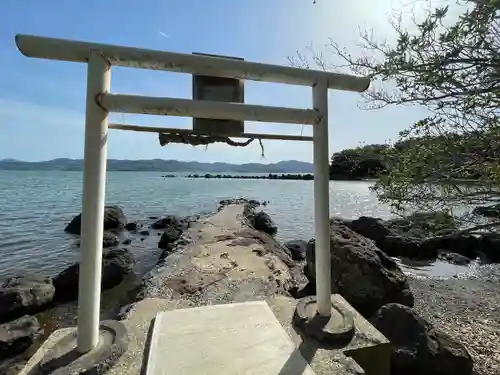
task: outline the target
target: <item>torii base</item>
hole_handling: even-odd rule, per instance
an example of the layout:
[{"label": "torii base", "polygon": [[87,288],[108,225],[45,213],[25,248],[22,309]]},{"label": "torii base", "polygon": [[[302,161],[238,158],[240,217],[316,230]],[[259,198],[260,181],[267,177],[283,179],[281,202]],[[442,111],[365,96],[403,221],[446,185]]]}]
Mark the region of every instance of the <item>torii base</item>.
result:
[{"label": "torii base", "polygon": [[351,341],[355,333],[354,319],[351,315],[343,311],[337,305],[332,297],[331,310],[331,316],[322,316],[317,313],[317,305],[316,296],[309,296],[299,299],[293,315],[293,324],[300,331],[307,336],[314,339],[327,346],[342,347]]},{"label": "torii base", "polygon": [[29,361],[19,375],[91,375],[105,374],[108,369],[114,365],[127,348],[128,340],[127,333],[125,327],[121,322],[108,320],[101,322],[99,342],[97,346],[89,352],[82,354],[77,351],[77,341],[76,328],[64,328],[53,332],[36,353]]}]

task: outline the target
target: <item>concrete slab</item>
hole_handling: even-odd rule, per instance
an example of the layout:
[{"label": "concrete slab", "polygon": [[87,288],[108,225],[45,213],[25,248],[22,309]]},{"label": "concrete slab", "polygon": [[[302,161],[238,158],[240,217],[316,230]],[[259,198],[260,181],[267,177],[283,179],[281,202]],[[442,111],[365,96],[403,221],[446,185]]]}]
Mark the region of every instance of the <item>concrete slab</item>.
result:
[{"label": "concrete slab", "polygon": [[[133,305],[124,317],[123,321],[129,334],[129,343],[127,352],[122,355],[117,364],[107,371],[106,375],[135,375],[144,374],[147,363],[148,348],[150,343],[151,335],[150,329],[153,320],[159,312],[183,309],[196,306],[190,301],[184,300],[170,300],[158,298],[147,298]],[[314,346],[302,342],[291,326],[294,299],[285,297],[277,297],[268,303],[280,322],[294,342],[302,355],[307,355],[306,360],[316,375],[365,375],[363,369],[352,359],[343,354],[342,350],[317,350],[315,355],[310,354],[315,350]],[[166,348],[166,351],[176,349]],[[384,372],[379,375],[388,375]],[[279,371],[274,375],[280,375]]]},{"label": "concrete slab", "polygon": [[313,375],[314,373],[295,346],[265,301],[250,302],[202,307],[166,312],[160,312],[155,319],[147,365],[146,375],[186,374],[229,375],[237,374],[260,375]]},{"label": "concrete slab", "polygon": [[105,375],[137,375],[144,374],[147,360],[147,350],[150,344],[151,329],[154,318],[160,312],[192,307],[190,301],[180,300],[157,299],[147,298],[131,306],[130,310],[126,313],[125,317],[122,321],[126,327],[129,337],[128,349],[119,360]]}]

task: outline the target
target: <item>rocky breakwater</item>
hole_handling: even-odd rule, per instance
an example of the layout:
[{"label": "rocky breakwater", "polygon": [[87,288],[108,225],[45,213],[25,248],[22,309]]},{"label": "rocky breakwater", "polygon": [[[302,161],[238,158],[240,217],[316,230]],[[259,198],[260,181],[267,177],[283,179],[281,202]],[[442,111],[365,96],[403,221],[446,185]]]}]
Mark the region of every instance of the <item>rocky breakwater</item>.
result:
[{"label": "rocky breakwater", "polygon": [[193,223],[178,239],[167,247],[157,267],[145,276],[136,296],[138,300],[148,297],[156,297],[187,301],[192,305],[200,305],[253,300],[277,294],[291,295],[307,283],[300,266],[293,261],[287,249],[276,242],[271,235],[276,233],[277,228],[268,215],[255,210],[260,203],[241,199],[222,201],[216,214]]},{"label": "rocky breakwater", "polygon": [[203,175],[195,174],[189,174],[186,178],[194,178],[217,179],[245,179],[260,180],[305,180],[310,181],[314,179],[313,175],[308,173],[306,174],[276,174],[270,173],[267,175],[250,175],[216,174],[210,174],[208,173]]}]

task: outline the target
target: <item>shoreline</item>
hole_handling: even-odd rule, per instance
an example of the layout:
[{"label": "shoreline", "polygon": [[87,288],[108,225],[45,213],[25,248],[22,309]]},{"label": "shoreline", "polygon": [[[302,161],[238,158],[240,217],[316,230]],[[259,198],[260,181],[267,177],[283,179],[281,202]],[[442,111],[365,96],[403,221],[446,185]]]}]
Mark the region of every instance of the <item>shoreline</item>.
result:
[{"label": "shoreline", "polygon": [[[123,318],[130,307],[135,303],[147,297],[174,298],[172,293],[177,293],[175,299],[185,299],[180,292],[179,285],[165,285],[164,281],[173,279],[187,262],[192,262],[192,256],[189,252],[191,244],[212,243],[215,236],[229,249],[225,243],[237,243],[235,250],[258,237],[263,245],[265,253],[274,254],[273,264],[283,264],[281,271],[284,275],[277,288],[275,284],[256,284],[252,287],[246,286],[242,289],[241,285],[222,284],[222,289],[233,290],[232,294],[219,295],[216,288],[199,286],[195,281],[193,288],[202,288],[206,293],[203,298],[189,299],[191,305],[203,304],[208,300],[220,303],[248,298],[246,289],[261,291],[265,297],[270,290],[272,294],[289,293],[293,290],[297,291],[307,280],[301,279],[302,261],[293,261],[289,252],[284,251],[281,244],[254,229],[246,232],[251,212],[241,215],[241,223],[234,222],[233,216],[221,218],[220,213],[225,206],[238,203],[257,207],[261,202],[239,199],[222,202],[215,212],[208,213],[193,220],[183,233],[169,247],[165,256],[161,256],[155,266],[144,274],[140,279],[126,279],[115,287],[102,293],[102,301],[108,302],[101,307],[102,318]],[[479,297],[482,289],[486,290],[484,308],[492,308],[500,298],[500,276],[497,281],[472,279],[458,280],[449,279],[445,280],[423,279],[407,276],[416,298],[416,310],[439,327],[449,332],[457,339],[461,339],[460,326],[471,327],[470,321],[477,313],[473,308],[460,310],[454,301],[463,301],[467,304]],[[55,307],[36,315],[46,330],[40,341],[44,340],[54,329],[75,325],[76,300]],[[492,352],[477,346],[476,342],[481,339],[476,334],[462,341],[469,346],[480,371],[476,374],[485,375],[495,374],[498,368],[480,356]],[[241,233],[234,238],[220,237],[223,233],[211,231],[214,226],[229,227],[229,231]],[[450,321],[449,317],[450,313],[459,314],[459,318]],[[249,276],[244,273],[240,273],[240,280]],[[241,258],[238,263],[247,262],[249,258]],[[253,261],[249,265],[250,269],[257,267]],[[482,330],[488,334],[495,331],[491,330]],[[469,290],[468,294],[463,292],[463,288]],[[437,307],[435,312],[432,307],[435,303]],[[237,256],[242,250],[230,256]],[[190,280],[198,280],[196,275]],[[496,290],[490,286],[496,285]],[[435,301],[440,301],[439,307]],[[491,342],[489,347],[495,347]],[[36,348],[32,347],[28,353]],[[19,362],[13,366],[23,363]]]}]

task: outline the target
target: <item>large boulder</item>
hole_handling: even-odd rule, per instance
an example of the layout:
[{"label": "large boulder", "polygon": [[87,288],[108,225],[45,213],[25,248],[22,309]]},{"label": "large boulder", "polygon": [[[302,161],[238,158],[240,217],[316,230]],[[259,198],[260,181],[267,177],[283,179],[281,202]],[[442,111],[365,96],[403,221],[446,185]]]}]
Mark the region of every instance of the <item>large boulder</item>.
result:
[{"label": "large boulder", "polygon": [[166,250],[170,250],[173,243],[179,239],[183,232],[188,229],[190,222],[190,218],[180,218],[174,215],[169,215],[158,220],[152,224],[152,229],[162,229],[164,230],[160,238],[158,245],[159,248]]},{"label": "large boulder", "polygon": [[0,360],[0,374],[5,375],[19,375],[26,365],[27,363],[27,356],[28,352],[24,353],[6,360]]},{"label": "large boulder", "polygon": [[453,252],[441,251],[438,256],[438,259],[445,261],[452,264],[459,265],[466,265],[470,264],[471,260],[468,258],[460,254],[454,253]]},{"label": "large boulder", "polygon": [[26,315],[16,320],[5,323],[0,326],[0,360],[4,360],[18,355],[25,352],[29,348],[30,348],[43,332],[38,321],[35,317]]},{"label": "large boulder", "polygon": [[478,239],[480,246],[480,250],[486,257],[490,262],[500,263],[500,234],[496,233],[485,233]]},{"label": "large boulder", "polygon": [[[106,206],[104,212],[104,219],[103,224],[104,230],[116,229],[120,229],[124,228],[127,223],[126,217],[122,209],[118,206]],[[81,234],[81,213],[73,218],[71,222],[66,226],[65,231],[69,233],[76,234]]]},{"label": "large boulder", "polygon": [[380,249],[390,256],[401,256],[413,258],[428,257],[435,257],[438,253],[425,254],[421,254],[419,248],[421,241],[425,238],[425,234],[415,228],[409,228],[405,231],[403,228],[399,227],[388,221],[373,217],[361,216],[360,218],[347,222],[346,225],[355,232],[374,241]]},{"label": "large boulder", "polygon": [[[353,231],[343,224],[337,224],[330,227],[331,274],[332,292],[341,294],[355,308],[365,317],[370,317],[383,305],[392,302],[396,302],[413,307],[414,300],[406,277],[396,263],[377,247],[373,241],[366,238]],[[307,273],[310,278],[315,279],[315,243],[313,239],[308,243],[307,252]]]},{"label": "large boulder", "polygon": [[152,229],[164,229],[172,227],[178,228],[182,230],[184,230],[188,228],[189,224],[189,220],[185,218],[181,218],[175,215],[168,215],[166,216],[161,218],[154,222],[151,226]]},{"label": "large boulder", "polygon": [[[250,225],[255,229],[261,231],[270,235],[275,235],[278,230],[277,226],[269,215],[263,211],[259,211],[255,210],[262,204],[260,202],[252,200],[247,200],[243,199],[242,203],[246,204],[245,205],[243,215],[248,221]],[[221,201],[221,205],[219,209],[224,208],[224,201]],[[231,204],[229,200],[227,204]],[[235,204],[239,204],[237,201]]]},{"label": "large boulder", "polygon": [[251,223],[254,228],[265,233],[272,235],[276,234],[278,230],[277,226],[268,214],[262,211],[261,211],[254,214],[251,219]]},{"label": "large boulder", "polygon": [[125,229],[129,231],[135,232],[136,231],[140,228],[140,224],[136,222],[129,222],[125,225]]},{"label": "large boulder", "polygon": [[25,275],[12,277],[6,280],[0,287],[0,323],[21,317],[27,314],[33,314],[38,312],[49,306],[52,302],[54,297],[55,289],[51,279],[45,277],[34,275]]},{"label": "large boulder", "polygon": [[[105,248],[116,246],[120,243],[120,241],[119,237],[115,234],[108,232],[104,232],[103,234],[102,247]],[[81,246],[81,242],[79,240],[76,245],[79,247]]]},{"label": "large boulder", "polygon": [[423,253],[438,252],[441,250],[445,250],[462,255],[470,259],[475,259],[479,254],[481,244],[480,239],[474,236],[466,234],[459,234],[455,235],[451,235],[436,237],[432,237],[425,240],[419,245]]},{"label": "large boulder", "polygon": [[[133,270],[135,261],[131,253],[125,249],[111,249],[103,252],[102,265],[102,271],[101,290],[105,290],[110,289],[122,282],[126,275],[130,274]],[[78,295],[79,271],[79,264],[77,263],[70,266],[57,275],[54,279],[55,293],[55,300],[59,302],[63,302],[76,299]]]},{"label": "large boulder", "polygon": [[307,242],[303,240],[292,240],[284,243],[284,246],[288,249],[291,256],[293,260],[298,261],[303,261],[307,258],[306,257]]},{"label": "large boulder", "polygon": [[160,238],[158,245],[159,248],[164,250],[169,249],[172,244],[179,239],[183,232],[180,228],[173,226],[165,228],[165,229]]},{"label": "large boulder", "polygon": [[[420,259],[434,259],[444,250],[455,253],[474,259],[479,255],[480,246],[478,238],[470,235],[454,233],[457,228],[453,217],[443,213],[417,213],[401,219],[383,220],[379,218],[363,216],[357,219],[343,222],[352,230],[374,241],[380,249],[390,256]],[[332,224],[340,219],[331,219]]]},{"label": "large boulder", "polygon": [[495,205],[482,206],[478,206],[474,208],[473,212],[474,214],[486,217],[493,218],[500,218],[500,204],[493,204]]},{"label": "large boulder", "polygon": [[468,375],[472,374],[473,363],[471,357],[464,346],[447,335],[432,327],[433,326],[415,313],[411,308],[399,304],[391,303],[382,307],[371,320],[372,324],[390,341],[392,347],[391,360],[391,373],[409,375]]},{"label": "large boulder", "polygon": [[112,233],[106,232],[104,233],[103,234],[103,248],[106,248],[116,246],[120,243],[120,240],[118,236]]}]

